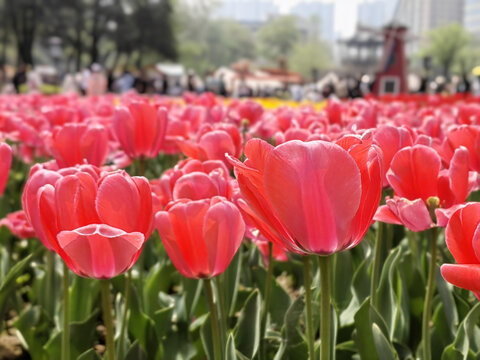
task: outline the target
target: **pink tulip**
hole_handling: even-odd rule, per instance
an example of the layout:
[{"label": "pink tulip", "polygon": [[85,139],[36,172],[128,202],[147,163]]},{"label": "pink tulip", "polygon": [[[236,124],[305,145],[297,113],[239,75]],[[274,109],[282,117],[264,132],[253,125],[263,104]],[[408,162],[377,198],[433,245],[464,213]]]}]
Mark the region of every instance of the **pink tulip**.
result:
[{"label": "pink tulip", "polygon": [[445,237],[447,246],[458,264],[444,264],[441,268],[441,273],[445,280],[456,286],[472,291],[480,301],[480,253],[479,249],[480,231],[480,203],[468,203],[457,210],[451,217],[446,228]]},{"label": "pink tulip", "polygon": [[12,149],[8,144],[4,143],[0,143],[0,195],[2,195],[5,189],[7,183],[12,160]]},{"label": "pink tulip", "polygon": [[97,166],[103,165],[107,156],[108,148],[108,132],[102,125],[89,125],[82,123],[68,123],[61,127],[57,127],[53,132],[48,142],[50,151],[56,160],[60,167],[65,167],[74,166],[85,162]]},{"label": "pink tulip", "polygon": [[311,253],[325,255],[353,247],[361,241],[369,226],[380,199],[381,189],[381,156],[375,147],[371,146],[371,137],[364,140],[354,137],[346,137],[337,144],[320,141],[305,142],[291,141],[274,148],[266,142],[255,139],[249,141],[244,149],[248,159],[244,164],[235,159],[229,158],[234,165],[240,189],[243,197],[250,208],[250,213],[264,236],[291,251],[306,254]]},{"label": "pink tulip", "polygon": [[126,154],[132,158],[145,157],[152,158],[157,156],[163,144],[166,132],[168,120],[167,110],[163,108],[156,109],[147,103],[141,102],[132,102],[127,106],[122,106],[117,108],[114,115],[113,125],[117,138]]},{"label": "pink tulip", "polygon": [[167,252],[174,265],[183,276],[191,278],[209,278],[223,273],[230,263],[241,243],[245,230],[245,225],[240,212],[234,204],[221,197],[212,197],[214,198],[194,201],[188,200],[181,200],[170,203],[165,210],[157,213],[155,217],[155,224]]},{"label": "pink tulip", "polygon": [[[141,177],[131,177],[123,171],[101,173],[96,167],[84,165],[76,168],[66,168],[57,172],[41,169],[34,172],[27,182],[22,200],[27,217],[42,241],[49,249],[58,252],[72,271],[82,276],[92,276],[92,274],[101,274],[101,278],[107,277],[111,274],[118,275],[118,270],[126,263],[124,257],[137,259],[142,248],[137,246],[139,241],[144,242],[151,233],[153,217],[151,191],[146,179]],[[91,260],[94,268],[84,267],[86,255],[72,255],[72,249],[83,244],[87,245],[102,240],[112,244],[100,245],[96,249],[112,247],[112,249],[121,249],[125,241],[131,241],[137,249],[132,257],[132,248],[125,246],[125,254],[119,253],[115,255],[121,258],[118,263],[102,258],[102,253],[92,252],[92,256],[97,255],[101,258]],[[97,271],[93,263],[105,261],[111,267],[109,271]]]},{"label": "pink tulip", "polygon": [[[449,169],[441,169],[441,159],[437,152],[431,148],[423,145],[416,145],[404,148],[397,153],[392,160],[390,169],[387,173],[387,179],[394,191],[394,198],[386,200],[386,205],[380,207],[375,216],[375,220],[382,221],[387,223],[402,224],[413,231],[423,231],[435,225],[430,212],[438,207],[448,209],[464,202],[474,188],[476,181],[476,174],[469,171],[468,152],[463,146],[457,149],[451,161]],[[427,202],[430,198],[434,199],[434,209]],[[439,226],[444,225],[444,220],[437,222]],[[438,208],[436,213],[443,211]]]}]

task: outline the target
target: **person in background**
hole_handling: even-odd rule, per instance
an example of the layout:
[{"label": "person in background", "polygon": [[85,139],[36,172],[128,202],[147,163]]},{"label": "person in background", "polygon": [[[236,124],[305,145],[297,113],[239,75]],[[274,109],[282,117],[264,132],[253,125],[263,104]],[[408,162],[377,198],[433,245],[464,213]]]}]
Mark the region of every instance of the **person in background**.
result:
[{"label": "person in background", "polygon": [[26,65],[22,63],[18,67],[16,72],[12,80],[12,82],[15,88],[17,94],[18,93],[26,93],[27,91],[27,70]]},{"label": "person in background", "polygon": [[91,65],[91,73],[88,80],[86,93],[88,96],[105,94],[107,90],[107,80],[106,76],[102,73],[102,68],[99,64],[95,63]]}]

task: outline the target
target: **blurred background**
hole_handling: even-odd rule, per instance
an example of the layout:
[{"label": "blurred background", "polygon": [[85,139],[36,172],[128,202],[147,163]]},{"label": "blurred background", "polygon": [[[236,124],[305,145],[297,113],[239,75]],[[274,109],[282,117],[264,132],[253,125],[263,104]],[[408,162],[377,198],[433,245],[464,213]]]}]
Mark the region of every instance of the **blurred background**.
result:
[{"label": "blurred background", "polygon": [[363,96],[373,91],[381,73],[395,61],[401,61],[400,77],[405,77],[406,85],[392,81],[385,85],[386,92],[479,92],[480,58],[480,0],[249,0],[0,0],[0,86],[2,92],[37,92],[50,93],[75,91],[92,95],[108,91],[121,93],[133,89],[140,93],[156,93],[177,96],[186,91],[198,92],[211,91],[224,96],[276,96],[301,100],[307,98],[314,101],[333,95],[341,98]]}]

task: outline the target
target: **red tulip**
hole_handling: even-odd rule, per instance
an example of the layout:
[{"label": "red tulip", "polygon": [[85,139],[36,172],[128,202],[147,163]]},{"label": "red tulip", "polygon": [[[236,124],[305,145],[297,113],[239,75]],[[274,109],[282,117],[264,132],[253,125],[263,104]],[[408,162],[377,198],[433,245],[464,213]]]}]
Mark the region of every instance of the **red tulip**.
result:
[{"label": "red tulip", "polygon": [[113,125],[117,138],[123,149],[131,158],[144,157],[152,158],[157,156],[163,144],[166,132],[168,120],[167,111],[164,107],[156,110],[153,106],[143,102],[132,102],[127,106],[122,106],[117,108],[114,115]]},{"label": "red tulip", "polygon": [[143,234],[139,232],[127,233],[117,228],[102,224],[92,224],[69,231],[63,231],[58,234],[58,241],[60,246],[69,258],[73,266],[71,268],[79,275],[86,277],[101,279],[108,279],[116,276],[126,271],[132,267],[136,260],[142,248],[145,239]]},{"label": "red tulip", "polygon": [[[390,169],[387,174],[388,181],[394,191],[394,198],[386,200],[386,205],[379,208],[375,216],[375,220],[397,224],[402,224],[413,231],[423,231],[435,225],[430,215],[430,209],[426,201],[430,198],[436,198],[435,206],[445,209],[463,203],[474,187],[476,178],[475,173],[469,172],[468,159],[468,152],[463,146],[457,149],[451,161],[449,169],[441,169],[441,159],[437,152],[431,148],[423,145],[417,145],[404,148],[397,153],[392,160]],[[436,224],[444,226],[444,219]]]},{"label": "red tulip", "polygon": [[199,131],[195,142],[187,140],[179,140],[178,145],[181,150],[186,156],[203,161],[208,160],[220,160],[228,164],[225,158],[226,153],[232,156],[238,157],[241,155],[242,147],[242,138],[240,132],[237,127],[231,124],[222,123],[213,125],[205,124]]},{"label": "red tulip", "polygon": [[9,229],[11,233],[18,237],[22,239],[31,238],[35,237],[35,232],[27,220],[25,214],[24,210],[21,210],[8,214],[4,219],[0,220],[0,226],[5,226]]},{"label": "red tulip", "polygon": [[227,168],[224,163],[218,160],[209,160],[202,162],[195,159],[188,159],[179,163],[172,169],[167,170],[159,179],[151,181],[154,199],[157,211],[162,210],[170,201],[182,199],[198,200],[208,198],[215,196],[222,196],[230,200],[232,193],[232,179]]},{"label": "red tulip", "polygon": [[413,142],[411,133],[405,128],[400,128],[389,125],[385,125],[377,128],[375,132],[374,138],[374,142],[382,149],[383,155],[384,165],[383,182],[383,186],[387,186],[388,182],[385,176],[390,167],[391,162],[395,154],[401,149],[407,146],[411,146]]},{"label": "red tulip", "polygon": [[476,297],[480,300],[480,249],[479,245],[480,237],[480,203],[469,203],[464,206],[460,207],[451,217],[446,228],[445,237],[447,246],[458,264],[444,264],[441,268],[441,272],[444,279],[454,285],[471,291],[475,293]]},{"label": "red tulip", "polygon": [[108,148],[108,131],[101,125],[89,125],[82,123],[68,123],[61,127],[57,127],[53,132],[48,142],[50,151],[60,167],[65,167],[74,166],[85,162],[97,166],[103,165],[107,156]]},{"label": "red tulip", "polygon": [[[86,244],[104,238],[106,242],[116,240],[114,248],[123,242],[117,239],[132,240],[136,245],[139,240],[138,232],[142,235],[142,243],[151,233],[153,220],[151,191],[146,179],[141,177],[131,177],[123,171],[100,174],[99,170],[92,166],[85,166],[74,168],[66,168],[57,172],[41,169],[34,172],[27,182],[22,200],[27,217],[42,241],[49,249],[57,252],[74,272],[80,275],[92,274],[92,269],[80,267],[85,261],[72,258],[68,249],[72,249],[70,242],[75,240],[75,244]],[[125,248],[128,254],[116,254],[120,257],[126,256],[130,257],[131,248]],[[110,270],[113,275],[118,269],[117,264],[108,263],[116,268]],[[135,254],[135,259],[140,255],[141,246]],[[62,242],[58,235],[64,231]],[[104,260],[93,259],[92,262]],[[70,244],[67,250],[65,243]],[[77,239],[80,235],[84,236]]]},{"label": "red tulip", "polygon": [[364,140],[351,136],[344,138],[337,144],[320,141],[305,142],[297,141],[290,141],[275,148],[262,140],[254,139],[249,141],[244,149],[248,159],[243,164],[236,159],[230,158],[235,167],[240,190],[251,211],[252,218],[256,220],[256,226],[271,241],[278,242],[290,251],[325,255],[353,247],[360,242],[369,226],[380,199],[381,189],[381,156],[376,148],[371,146],[371,137]]},{"label": "red tulip", "polygon": [[0,143],[0,195],[2,195],[5,189],[7,182],[12,160],[12,149],[8,144],[4,143]]},{"label": "red tulip", "polygon": [[209,278],[223,273],[228,266],[240,245],[245,231],[245,225],[240,212],[234,204],[221,197],[212,197],[214,198],[195,201],[181,200],[170,203],[165,210],[157,213],[155,217],[155,224],[167,252],[174,265],[183,276],[191,278]]}]

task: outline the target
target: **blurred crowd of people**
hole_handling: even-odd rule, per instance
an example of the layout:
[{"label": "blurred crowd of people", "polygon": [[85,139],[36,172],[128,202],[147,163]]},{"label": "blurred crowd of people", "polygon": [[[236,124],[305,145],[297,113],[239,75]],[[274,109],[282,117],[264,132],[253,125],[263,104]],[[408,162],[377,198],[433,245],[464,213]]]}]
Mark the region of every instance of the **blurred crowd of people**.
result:
[{"label": "blurred crowd of people", "polygon": [[[223,74],[216,75],[212,72],[207,74],[203,78],[197,75],[191,70],[181,76],[172,77],[163,73],[154,67],[149,67],[138,70],[129,68],[121,70],[106,70],[100,65],[96,63],[76,73],[67,73],[60,77],[56,69],[50,66],[38,66],[34,68],[20,64],[16,69],[0,67],[0,93],[25,93],[29,92],[54,93],[76,93],[86,95],[99,95],[107,93],[124,93],[130,91],[135,91],[140,94],[158,94],[172,96],[180,96],[184,91],[200,93],[207,91],[226,97],[273,97],[298,101],[307,100],[315,102],[328,98],[336,98],[340,99],[364,97],[371,94],[375,80],[373,76],[365,74],[358,76],[341,76],[332,72],[317,82],[285,84],[277,87],[261,86],[254,86],[243,78],[238,79],[233,84],[225,81]],[[441,94],[470,93],[474,95],[480,95],[480,77],[465,75],[461,77],[455,75],[447,79],[441,76],[433,78],[409,75],[409,83],[410,93],[431,93]]]}]

